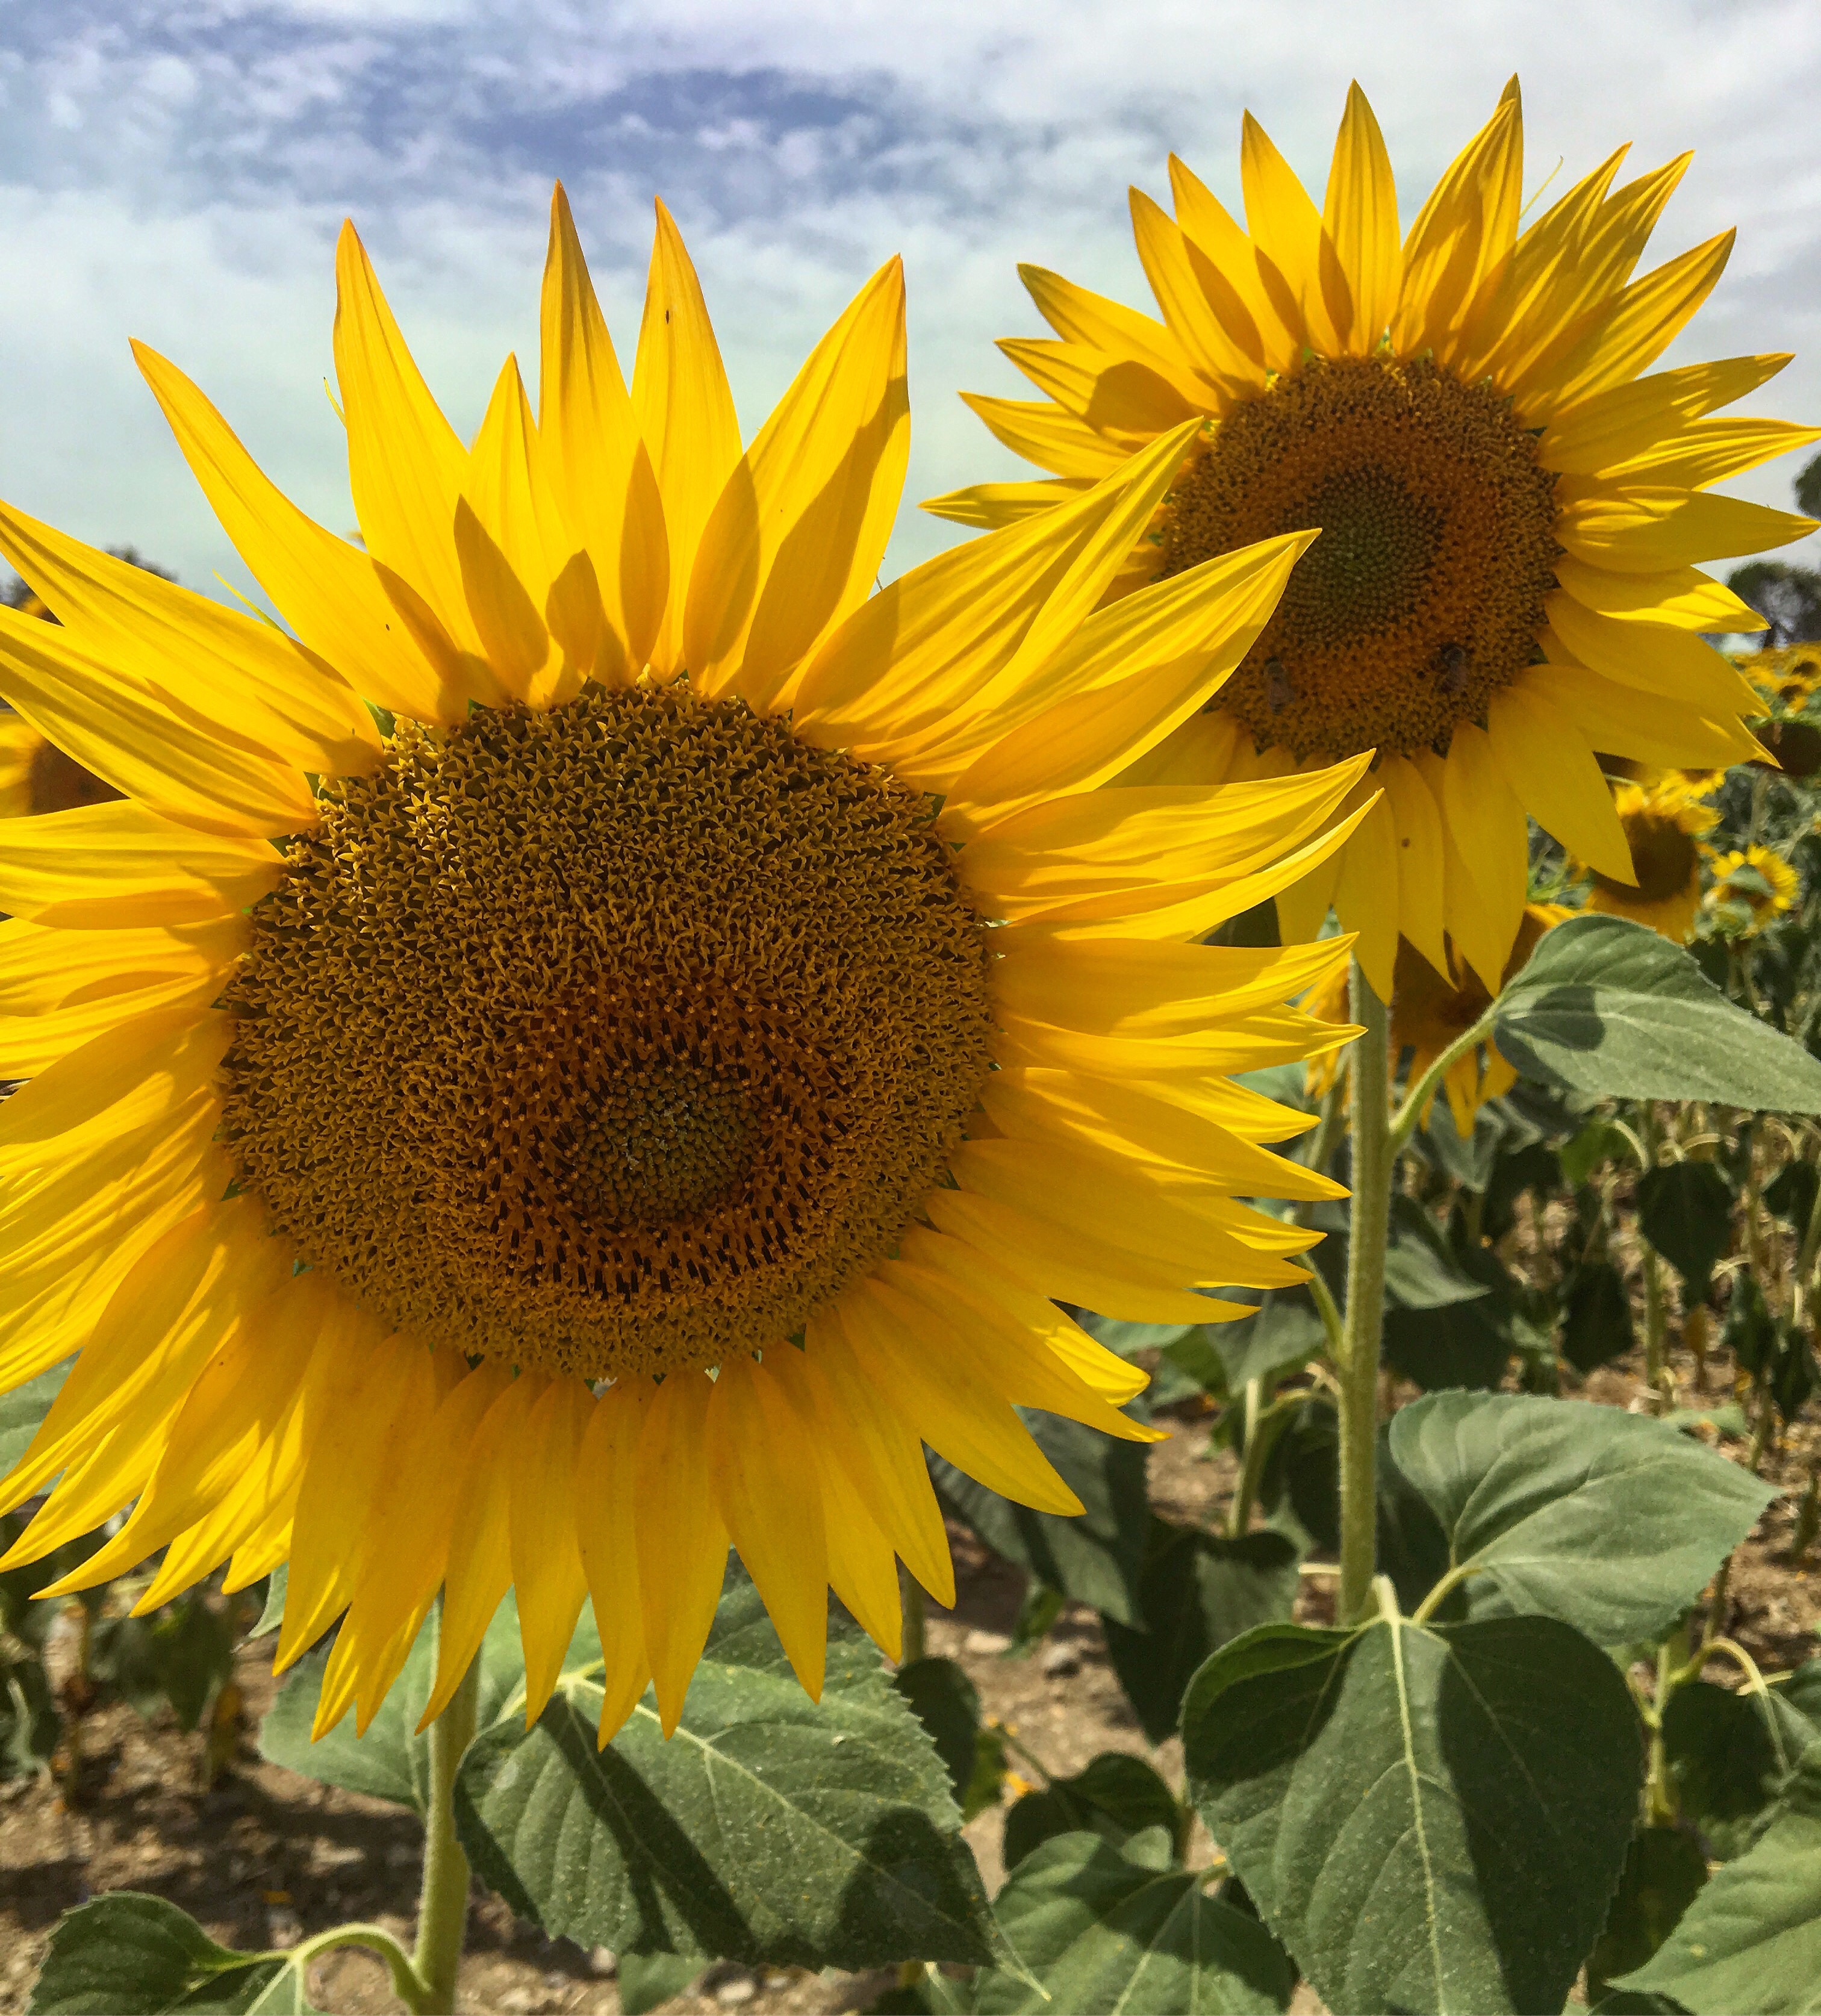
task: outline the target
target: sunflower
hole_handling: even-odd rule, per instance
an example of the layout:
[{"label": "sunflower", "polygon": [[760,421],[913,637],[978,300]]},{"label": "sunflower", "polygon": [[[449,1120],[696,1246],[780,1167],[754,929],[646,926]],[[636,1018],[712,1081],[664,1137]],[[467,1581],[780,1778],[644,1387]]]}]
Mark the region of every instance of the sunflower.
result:
[{"label": "sunflower", "polygon": [[1632,863],[1632,879],[1621,882],[1582,863],[1592,883],[1586,908],[1636,920],[1679,945],[1691,938],[1701,900],[1703,862],[1713,855],[1704,837],[1718,823],[1718,812],[1702,801],[1704,788],[1698,781],[1665,778],[1648,784],[1620,783],[1614,792],[1614,804]]},{"label": "sunflower", "polygon": [[1754,841],[1743,850],[1729,851],[1712,860],[1712,880],[1705,898],[1708,906],[1716,913],[1736,912],[1740,927],[1728,932],[1729,936],[1751,938],[1794,906],[1800,895],[1800,880],[1795,868],[1769,848]]},{"label": "sunflower", "polygon": [[1821,645],[1810,643],[1764,650],[1739,657],[1733,661],[1752,686],[1768,700],[1793,712],[1801,712],[1821,683]]},{"label": "sunflower", "polygon": [[1699,633],[1762,630],[1764,620],[1693,563],[1776,545],[1812,528],[1810,520],[1710,493],[1707,486],[1818,436],[1786,423],[1708,417],[1765,381],[1787,358],[1754,356],[1643,376],[1716,283],[1733,240],[1729,232],[1633,281],[1632,272],[1688,157],[1614,189],[1621,149],[1522,230],[1521,117],[1515,79],[1490,121],[1446,172],[1401,243],[1391,163],[1365,95],[1351,89],[1321,210],[1248,113],[1240,152],[1246,231],[1180,160],[1171,159],[1175,218],[1135,189],[1134,231],[1161,322],[1031,266],[1021,275],[1057,339],[1000,345],[1044,396],[1036,401],[969,397],[995,436],[1055,476],[955,492],[927,508],[971,525],[997,526],[1066,502],[1186,421],[1204,423],[1154,520],[1134,543],[1118,589],[1173,576],[1224,549],[1297,527],[1323,532],[1237,673],[1143,774],[1182,782],[1282,776],[1374,750],[1379,801],[1344,851],[1279,901],[1288,936],[1311,936],[1333,903],[1380,997],[1391,989],[1400,934],[1445,975],[1449,937],[1488,987],[1503,974],[1524,909],[1528,814],[1604,875],[1625,881],[1630,860],[1594,751],[1666,765],[1720,765],[1756,752],[1738,721],[1757,706],[1747,686]]},{"label": "sunflower", "polygon": [[[1491,1003],[1492,995],[1474,974],[1456,959],[1454,979],[1446,980],[1406,941],[1399,941],[1390,1003],[1389,1040],[1392,1065],[1408,1050],[1409,1082],[1413,1085],[1448,1048],[1474,1027]],[[1443,1085],[1457,1131],[1463,1139],[1471,1136],[1477,1111],[1487,1100],[1502,1096],[1516,1082],[1517,1072],[1490,1044],[1477,1046],[1455,1061],[1444,1075]],[[1527,903],[1501,983],[1513,977],[1528,961],[1542,934],[1574,913],[1564,906]],[[1301,1003],[1305,1011],[1323,1020],[1344,1024],[1348,1005],[1344,970],[1330,976]],[[1312,1058],[1307,1069],[1308,1089],[1319,1097],[1332,1086],[1339,1067],[1338,1053],[1325,1052]],[[1430,1112],[1426,1106],[1420,1122],[1427,1126]]]},{"label": "sunflower", "polygon": [[1242,1194],[1337,1195],[1267,1150],[1301,1124],[1229,1078],[1347,1038],[1289,1006],[1347,948],[1218,949],[1192,941],[1319,861],[1364,767],[1229,788],[1099,789],[1197,707],[1251,647],[1306,540],[1269,540],[1095,612],[1187,445],[1182,430],[1059,512],[945,555],[870,596],[902,486],[908,430],[902,274],[894,261],[862,290],[744,451],[696,275],[662,207],[629,394],[558,189],[543,290],[538,413],[509,358],[472,447],[461,445],[416,370],[351,226],[340,243],[335,354],[362,545],[334,538],[283,499],[201,393],[161,357],[137,353],[194,473],[293,635],[136,571],[2,508],[0,542],[64,627],[0,615],[0,691],[124,798],[0,826],[5,996],[0,1075],[31,1079],[0,1111],[7,1175],[0,1388],[81,1353],[0,1503],[59,1483],[9,1559],[28,1561],[132,1504],[126,1524],[54,1595],[165,1550],[142,1608],[226,1562],[231,1587],[290,1562],[281,1665],[341,1617],[317,1726],[369,1721],[441,1589],[440,1712],[507,1588],[516,1588],[534,1716],[588,1600],[606,1648],[604,1742],[651,1682],[673,1729],[735,1546],[812,1694],[821,1686],[828,1588],[895,1654],[899,1560],[943,1604],[953,1577],[923,1443],[1007,1496],[1056,1514],[1081,1509],[1013,1411],[1024,1404],[1144,1440],[1121,1408],[1144,1381],[1057,1310],[1059,1300],[1145,1321],[1218,1320],[1245,1312],[1197,1289],[1295,1280],[1308,1235],[1236,1202]]}]

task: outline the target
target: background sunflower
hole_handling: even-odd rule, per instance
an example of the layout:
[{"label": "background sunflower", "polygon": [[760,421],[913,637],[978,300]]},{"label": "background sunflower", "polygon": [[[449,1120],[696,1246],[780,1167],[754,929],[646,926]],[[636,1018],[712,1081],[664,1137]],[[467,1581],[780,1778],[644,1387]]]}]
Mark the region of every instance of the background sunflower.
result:
[{"label": "background sunflower", "polygon": [[1812,428],[1715,416],[1787,362],[1768,355],[1646,373],[1718,281],[1733,240],[1727,232],[1634,279],[1646,241],[1689,157],[1615,187],[1621,148],[1523,227],[1522,124],[1516,81],[1401,236],[1390,157],[1363,93],[1351,90],[1320,208],[1249,114],[1241,144],[1244,229],[1181,160],[1171,160],[1175,217],[1134,190],[1133,229],[1161,322],[1033,266],[1020,272],[1056,337],[1000,345],[1043,395],[1035,402],[968,396],[995,437],[1054,475],[952,492],[927,507],[967,524],[998,525],[1060,504],[1187,419],[1204,423],[1114,592],[1171,574],[1230,544],[1302,526],[1323,530],[1269,626],[1211,707],[1146,763],[1146,780],[1271,777],[1373,749],[1379,802],[1341,856],[1279,901],[1287,938],[1308,936],[1333,904],[1377,992],[1389,992],[1400,934],[1444,974],[1449,938],[1489,988],[1503,973],[1526,901],[1527,816],[1615,884],[1628,881],[1632,862],[1595,751],[1665,766],[1723,765],[1752,753],[1740,722],[1753,697],[1701,634],[1762,628],[1762,619],[1696,564],[1797,538],[1814,522],[1714,494],[1714,484],[1816,437]]}]

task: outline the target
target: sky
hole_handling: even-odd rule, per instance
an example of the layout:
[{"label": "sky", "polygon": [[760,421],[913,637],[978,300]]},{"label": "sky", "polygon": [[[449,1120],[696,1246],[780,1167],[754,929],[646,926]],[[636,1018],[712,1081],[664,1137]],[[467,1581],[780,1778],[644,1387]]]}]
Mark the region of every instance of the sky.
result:
[{"label": "sky", "polygon": [[[995,337],[1045,333],[1016,275],[1021,259],[1151,309],[1129,234],[1128,184],[1166,199],[1172,148],[1237,212],[1240,117],[1249,107],[1319,195],[1349,78],[1361,81],[1387,133],[1406,221],[1515,70],[1524,88],[1527,185],[1562,189],[1621,141],[1635,143],[1628,173],[1696,149],[1646,264],[1736,224],[1740,239],[1720,287],[1665,361],[1779,350],[1798,358],[1751,402],[1758,412],[1821,420],[1821,9],[1810,0],[1617,0],[1236,4],[1237,0],[9,0],[0,13],[0,496],[98,545],[131,544],[203,590],[254,586],[196,491],[127,347],[135,335],[175,360],[208,392],[275,479],[326,524],[352,527],[340,427],[328,401],[335,233],[354,219],[417,358],[457,427],[471,432],[507,350],[534,371],[538,289],[552,178],[563,179],[628,376],[657,194],[675,214],[698,268],[749,435],[847,301],[894,252],[906,262],[913,424],[910,475],[888,576],[962,535],[910,507],[958,484],[1028,474],[960,405],[959,388],[1019,395],[1024,383],[991,347]],[[1730,487],[1787,509],[1798,455]],[[1784,556],[1821,565],[1821,535]]]}]

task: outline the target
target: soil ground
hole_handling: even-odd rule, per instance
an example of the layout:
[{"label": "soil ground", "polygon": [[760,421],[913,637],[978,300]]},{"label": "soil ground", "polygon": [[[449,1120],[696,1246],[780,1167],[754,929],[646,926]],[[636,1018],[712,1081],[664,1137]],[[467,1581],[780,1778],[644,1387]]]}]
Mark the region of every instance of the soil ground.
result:
[{"label": "soil ground", "polygon": [[[267,1949],[350,1919],[376,1920],[407,1939],[419,1876],[417,1823],[401,1809],[319,1785],[258,1758],[252,1735],[273,1694],[268,1638],[241,1651],[247,1730],[231,1766],[211,1790],[201,1788],[202,1738],[180,1732],[168,1713],[148,1725],[124,1705],[102,1711],[85,1724],[84,1798],[71,1808],[48,1776],[0,1784],[0,2016],[23,2013],[49,1933],[60,1914],[101,1891],[148,1890],[182,1906],[225,1945]],[[929,1651],[959,1661],[978,1687],[983,1704],[1056,1774],[1072,1773],[1104,1749],[1152,1754],[1107,1662],[1096,1616],[1081,1608],[1066,1611],[1033,1657],[1008,1657],[1003,1650],[1024,1593],[1023,1577],[956,1528],[957,1607],[930,1614]],[[1797,1497],[1821,1450],[1821,1427],[1806,1423],[1766,1463],[1767,1478],[1792,1492],[1774,1503],[1736,1558],[1729,1586],[1729,1630],[1766,1669],[1784,1669],[1821,1652],[1821,1548],[1801,1567],[1788,1559]],[[477,1890],[459,2006],[472,2012],[608,2012],[620,2009],[613,1958],[517,1925],[498,1900]],[[737,2007],[761,2016],[862,2009],[891,1983],[891,1977],[754,1972],[719,1964],[664,2010],[697,2016]],[[1208,1454],[1207,1420],[1179,1415],[1152,1457],[1153,1501],[1173,1520],[1207,1520],[1218,1514],[1234,1481],[1230,1457]],[[339,2016],[396,2009],[381,1968],[358,1952],[332,1953],[311,1970],[312,2000]],[[1594,1374],[1585,1396],[1624,1408],[1644,1407],[1640,1368],[1630,1362]],[[1002,1809],[988,1810],[968,1829],[990,1894],[999,1884]],[[1305,1578],[1302,1615],[1326,1622],[1328,1579]],[[1180,1784],[1179,1745],[1154,1754],[1166,1776]],[[1693,1366],[1679,1355],[1675,1366],[1689,1400]],[[1710,1369],[1708,1399],[1716,1398],[1725,1359]]]}]

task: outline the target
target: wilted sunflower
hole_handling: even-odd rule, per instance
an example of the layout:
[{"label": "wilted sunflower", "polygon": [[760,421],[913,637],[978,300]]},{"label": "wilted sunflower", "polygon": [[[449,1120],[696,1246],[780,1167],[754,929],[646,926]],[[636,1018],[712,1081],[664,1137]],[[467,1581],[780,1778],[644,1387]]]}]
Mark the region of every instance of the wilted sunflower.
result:
[{"label": "wilted sunflower", "polygon": [[1666,777],[1647,784],[1621,783],[1614,791],[1614,805],[1632,859],[1633,880],[1618,881],[1583,863],[1592,880],[1587,908],[1636,920],[1679,945],[1691,938],[1701,900],[1703,862],[1713,854],[1704,837],[1718,824],[1718,812],[1703,801],[1702,788],[1692,781]]},{"label": "wilted sunflower", "polygon": [[[1447,1049],[1472,1029],[1491,1004],[1492,995],[1476,976],[1456,959],[1454,980],[1445,979],[1406,941],[1399,941],[1390,1003],[1389,1042],[1392,1064],[1409,1051],[1408,1081],[1413,1085]],[[1517,1072],[1492,1045],[1478,1045],[1451,1065],[1441,1081],[1458,1134],[1470,1138],[1479,1107],[1508,1091],[1517,1081]],[[1510,979],[1526,963],[1543,934],[1574,913],[1564,906],[1528,903],[1501,982]],[[1323,1019],[1344,1024],[1348,1013],[1344,970],[1326,978],[1301,1004],[1308,1013]],[[1329,1050],[1312,1058],[1307,1071],[1308,1090],[1318,1097],[1330,1089],[1338,1067],[1338,1053]],[[1427,1125],[1430,1111],[1426,1105],[1420,1124]]]},{"label": "wilted sunflower", "polygon": [[1727,232],[1633,281],[1632,271],[1689,157],[1614,189],[1619,149],[1523,230],[1521,118],[1515,80],[1492,119],[1445,174],[1401,244],[1392,170],[1376,120],[1357,85],[1351,90],[1321,210],[1249,114],[1240,161],[1247,229],[1174,157],[1175,219],[1135,189],[1131,198],[1139,253],[1164,316],[1161,322],[1033,266],[1021,274],[1058,339],[1000,345],[1045,396],[1038,401],[970,399],[995,435],[1056,477],[956,492],[929,507],[963,523],[998,526],[1073,497],[1188,419],[1206,422],[1156,519],[1133,546],[1121,586],[1173,575],[1222,550],[1301,526],[1323,531],[1240,671],[1146,775],[1188,781],[1283,776],[1375,749],[1380,800],[1344,851],[1279,902],[1287,938],[1310,936],[1333,902],[1378,993],[1389,992],[1400,931],[1442,973],[1447,934],[1489,986],[1503,971],[1526,901],[1527,814],[1606,875],[1624,880],[1629,860],[1594,751],[1669,765],[1722,765],[1755,752],[1737,719],[1755,705],[1747,685],[1698,633],[1762,629],[1762,618],[1692,563],[1783,543],[1811,521],[1708,492],[1708,486],[1818,436],[1784,422],[1707,417],[1764,382],[1787,358],[1748,357],[1643,376],[1718,280],[1733,236]]},{"label": "wilted sunflower", "polygon": [[1742,927],[1729,934],[1751,938],[1794,907],[1800,895],[1800,877],[1794,867],[1768,847],[1754,842],[1741,851],[1733,851],[1717,856],[1712,862],[1712,880],[1705,898],[1708,906],[1716,911],[1736,910],[1743,920]]},{"label": "wilted sunflower", "polygon": [[5,999],[0,1076],[30,1078],[2,1112],[4,1387],[81,1352],[3,1503],[63,1479],[10,1558],[29,1560],[137,1500],[124,1528],[59,1589],[98,1583],[163,1546],[147,1607],[226,1561],[232,1586],[290,1561],[281,1663],[343,1615],[317,1725],[371,1719],[441,1586],[440,1710],[508,1586],[516,1586],[534,1715],[589,1597],[606,1650],[603,1741],[653,1679],[664,1727],[674,1727],[735,1546],[812,1694],[822,1679],[828,1586],[888,1650],[898,1645],[897,1556],[945,1604],[952,1575],[923,1442],[1010,1496],[1056,1513],[1080,1509],[1013,1411],[1024,1403],[1143,1439],[1119,1407],[1144,1381],[1058,1312],[1054,1298],[1143,1320],[1237,1316],[1197,1286],[1290,1281],[1308,1236],[1234,1202],[1234,1193],[1333,1194],[1261,1147],[1299,1124],[1226,1075],[1344,1039],[1288,1007],[1345,949],[1215,950],[1189,941],[1307,870],[1362,768],[1228,790],[1098,788],[1202,704],[1266,622],[1304,536],[1275,539],[1093,613],[1186,445],[1182,430],[1057,513],[938,558],[869,599],[902,484],[907,431],[902,275],[894,262],[862,290],[745,452],[693,269],[662,210],[629,395],[558,191],[543,297],[539,415],[509,359],[472,448],[455,436],[416,369],[351,227],[340,244],[335,355],[363,550],[308,520],[265,479],[211,404],[164,359],[139,353],[194,473],[296,639],[0,511],[0,542],[65,627],[0,614],[0,691],[127,798],[0,827]]}]

